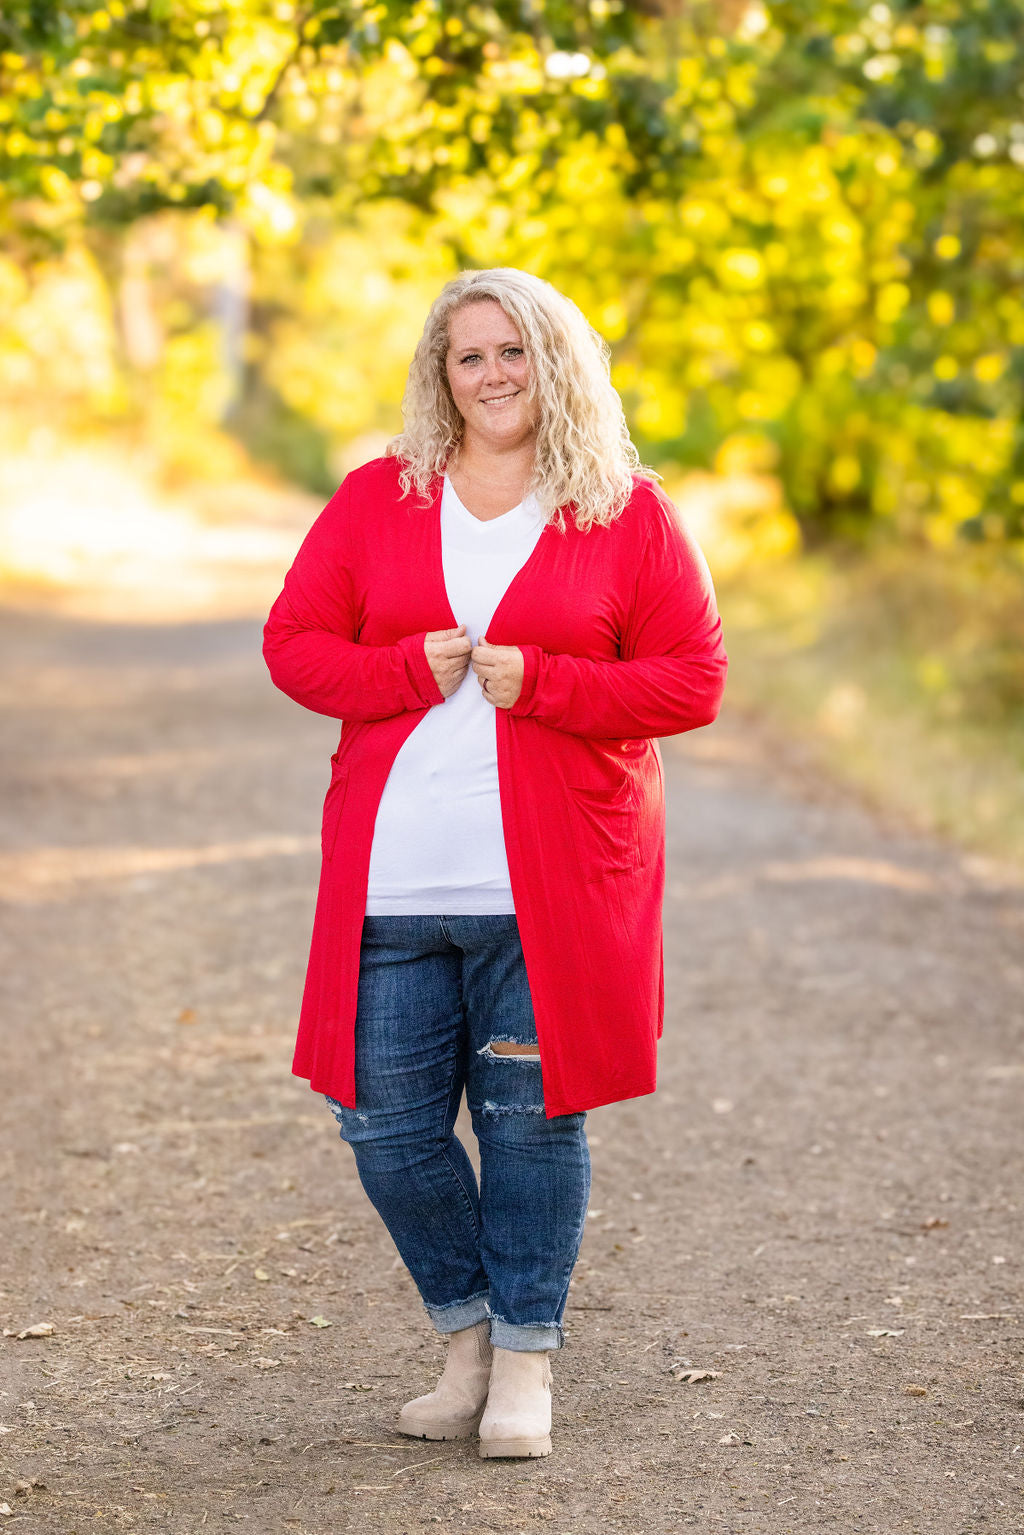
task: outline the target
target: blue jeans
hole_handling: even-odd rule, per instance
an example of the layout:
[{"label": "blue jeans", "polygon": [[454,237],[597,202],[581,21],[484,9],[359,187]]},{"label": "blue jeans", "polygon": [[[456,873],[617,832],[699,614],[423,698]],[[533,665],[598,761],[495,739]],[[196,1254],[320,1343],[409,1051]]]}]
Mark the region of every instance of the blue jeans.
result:
[{"label": "blue jeans", "polygon": [[[361,1184],[387,1227],[438,1332],[457,1332],[489,1317],[492,1344],[519,1351],[560,1349],[564,1344],[562,1321],[570,1279],[581,1243],[590,1189],[590,1160],[582,1113],[545,1117],[540,1057],[495,1052],[492,1043],[536,1044],[536,1030],[516,917],[512,914],[368,915],[363,920],[355,1039],[356,1109],[326,1099],[353,1151]],[[465,1148],[453,1131],[464,1088],[479,1148],[480,1186]]]}]

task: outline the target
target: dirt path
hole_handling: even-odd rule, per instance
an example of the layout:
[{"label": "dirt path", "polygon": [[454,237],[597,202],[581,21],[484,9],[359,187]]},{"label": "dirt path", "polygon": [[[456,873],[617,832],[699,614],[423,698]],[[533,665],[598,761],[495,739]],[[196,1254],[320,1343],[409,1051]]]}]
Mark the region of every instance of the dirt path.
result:
[{"label": "dirt path", "polygon": [[0,1341],[0,1526],[65,1534],[99,1530],[381,1532],[544,1529],[554,1535],[629,1532],[1020,1532],[1024,1527],[1021,1246],[1024,892],[1010,881],[882,824],[789,764],[750,726],[729,717],[691,740],[663,742],[670,806],[666,1024],[656,1096],[592,1112],[593,1210],[567,1313],[569,1345],[555,1357],[556,1454],[541,1463],[480,1462],[472,1444],[421,1445],[392,1432],[398,1405],[431,1385],[443,1354],[324,1105],[288,1069],[315,887],[318,816],[335,729],[272,692],[252,621],[130,628],[11,613],[0,616],[7,728],[2,758],[3,1208],[0,1309],[9,1334],[49,1322],[52,1336]]}]

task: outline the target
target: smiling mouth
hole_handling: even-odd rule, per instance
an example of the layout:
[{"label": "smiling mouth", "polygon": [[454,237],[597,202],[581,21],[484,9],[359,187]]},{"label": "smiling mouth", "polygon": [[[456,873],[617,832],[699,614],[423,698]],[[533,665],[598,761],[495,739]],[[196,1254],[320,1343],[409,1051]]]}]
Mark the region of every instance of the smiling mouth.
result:
[{"label": "smiling mouth", "polygon": [[482,403],[495,405],[498,404],[503,404],[509,400],[515,398],[520,391],[515,391],[504,396],[485,398]]}]

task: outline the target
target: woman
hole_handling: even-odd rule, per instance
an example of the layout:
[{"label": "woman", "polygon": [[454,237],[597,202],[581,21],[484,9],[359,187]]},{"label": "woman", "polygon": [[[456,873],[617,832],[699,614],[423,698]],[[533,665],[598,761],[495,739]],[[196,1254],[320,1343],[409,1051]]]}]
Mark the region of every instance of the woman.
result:
[{"label": "woman", "polygon": [[[447,284],[430,311],[402,401],[406,427],[381,457],[348,475],[307,536],[266,623],[264,652],[275,684],[306,707],[344,721],[323,812],[322,872],[293,1071],[327,1097],[366,1189],[408,1266],[433,1324],[450,1342],[439,1386],[401,1409],[399,1431],[431,1440],[479,1435],[479,1455],[525,1457],[551,1453],[550,1352],[563,1347],[563,1313],[589,1201],[590,1165],[584,1125],[588,1108],[652,1092],[663,1011],[661,911],[664,879],[663,771],[656,738],[707,724],[716,717],[727,665],[706,564],[660,489],[640,468],[608,370],[608,349],[574,304],[541,279],[513,268],[466,272]],[[453,1128],[464,1088],[480,1153],[481,1185]]]}]

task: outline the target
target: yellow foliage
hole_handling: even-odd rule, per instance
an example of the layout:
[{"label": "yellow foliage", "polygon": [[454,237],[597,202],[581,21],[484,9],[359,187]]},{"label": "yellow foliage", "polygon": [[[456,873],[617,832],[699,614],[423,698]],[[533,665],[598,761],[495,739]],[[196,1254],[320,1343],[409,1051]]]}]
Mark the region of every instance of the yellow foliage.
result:
[{"label": "yellow foliage", "polygon": [[290,199],[264,182],[255,181],[248,184],[239,209],[239,215],[262,243],[271,244],[288,240],[298,233],[298,214]]},{"label": "yellow foliage", "polygon": [[686,426],[686,407],[684,395],[663,385],[654,393],[648,394],[638,402],[633,413],[639,430],[654,438],[671,438],[683,434]]},{"label": "yellow foliage", "polygon": [[877,318],[884,324],[892,323],[899,319],[911,298],[910,290],[904,283],[888,283],[880,291],[876,299],[875,310]]},{"label": "yellow foliage", "polygon": [[764,352],[773,350],[777,344],[777,336],[771,325],[763,321],[749,321],[744,327],[742,333],[744,345],[751,350],[757,352]]},{"label": "yellow foliage", "polygon": [[987,383],[996,382],[1004,374],[1007,364],[1007,360],[1003,355],[996,353],[988,353],[976,359],[973,369],[975,376],[980,382]]},{"label": "yellow foliage", "polygon": [[0,254],[0,315],[12,317],[26,301],[29,293],[29,284],[23,268],[12,259]]},{"label": "yellow foliage", "polygon": [[52,165],[43,167],[40,173],[40,182],[45,196],[55,202],[62,202],[74,196],[74,188],[68,176],[57,167]]},{"label": "yellow foliage", "polygon": [[828,473],[828,482],[831,490],[840,496],[848,494],[857,488],[862,479],[861,467],[858,457],[849,453],[839,453],[831,461]]},{"label": "yellow foliage", "polygon": [[761,467],[770,461],[772,451],[766,440],[752,434],[735,434],[723,447],[716,459],[717,474],[692,473],[679,479],[666,475],[666,488],[703,545],[717,578],[725,580],[748,568],[760,568],[790,559],[799,549],[801,541],[797,521],[783,504],[778,481]]},{"label": "yellow foliage", "polygon": [[873,370],[877,357],[877,348],[870,342],[863,338],[857,338],[850,345],[850,363],[852,370],[857,377],[866,377]]},{"label": "yellow foliage", "polygon": [[719,271],[723,281],[736,288],[756,288],[762,284],[764,272],[761,256],[757,251],[739,248],[731,248],[722,253],[719,265]]},{"label": "yellow foliage", "polygon": [[927,304],[930,319],[936,326],[945,326],[951,324],[955,316],[955,304],[951,295],[941,290],[936,290],[928,295]]}]

